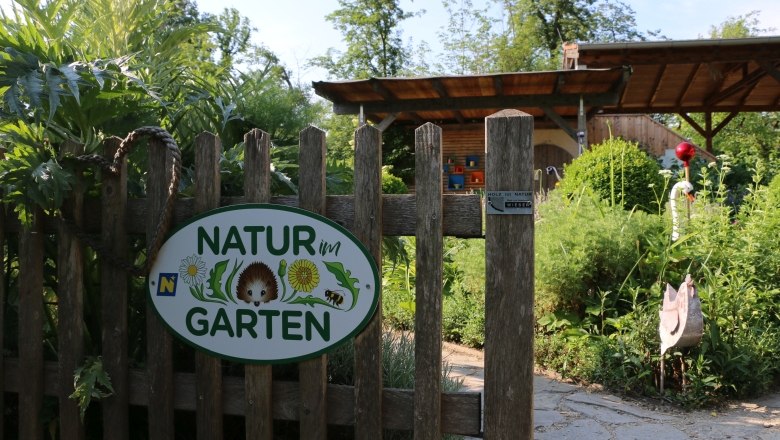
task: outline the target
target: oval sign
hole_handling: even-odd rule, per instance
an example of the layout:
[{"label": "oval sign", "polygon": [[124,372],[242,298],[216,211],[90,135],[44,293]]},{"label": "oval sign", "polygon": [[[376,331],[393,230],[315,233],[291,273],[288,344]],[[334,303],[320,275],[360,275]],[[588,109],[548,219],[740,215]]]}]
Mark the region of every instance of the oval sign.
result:
[{"label": "oval sign", "polygon": [[220,357],[250,363],[283,363],[316,356],[354,336],[366,325],[376,309],[379,292],[379,275],[374,259],[356,237],[339,225],[323,217],[301,209],[269,204],[248,204],[219,208],[195,217],[175,231],[162,246],[148,278],[150,300],[159,316],[174,334],[195,347]]}]

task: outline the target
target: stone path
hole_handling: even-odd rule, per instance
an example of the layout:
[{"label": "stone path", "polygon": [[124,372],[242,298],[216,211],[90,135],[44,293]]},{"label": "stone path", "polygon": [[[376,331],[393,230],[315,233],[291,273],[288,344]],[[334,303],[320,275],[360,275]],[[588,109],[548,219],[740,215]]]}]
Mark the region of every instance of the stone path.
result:
[{"label": "stone path", "polygon": [[[698,411],[686,412],[674,407],[624,399],[600,390],[570,384],[539,374],[534,377],[534,407],[535,439],[542,440],[590,439],[619,440],[683,440],[688,439],[727,440],[780,440],[780,394],[774,394],[744,402],[731,404],[723,411]],[[464,378],[464,387],[471,391],[482,391],[484,384],[484,364],[482,352],[452,344],[444,343],[443,359],[452,367],[452,375]]]}]

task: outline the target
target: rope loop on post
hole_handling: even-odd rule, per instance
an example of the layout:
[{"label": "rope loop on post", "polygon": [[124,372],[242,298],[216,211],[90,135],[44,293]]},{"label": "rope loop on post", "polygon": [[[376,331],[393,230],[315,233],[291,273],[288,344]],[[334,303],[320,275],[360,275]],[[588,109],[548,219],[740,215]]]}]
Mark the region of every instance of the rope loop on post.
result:
[{"label": "rope loop on post", "polygon": [[149,137],[160,141],[171,154],[172,162],[171,178],[168,185],[165,203],[160,213],[153,237],[147,244],[147,257],[144,265],[140,267],[127,262],[123,257],[114,255],[105,248],[102,244],[93,239],[70,220],[66,219],[60,212],[60,220],[82,241],[89,245],[104,259],[136,276],[144,276],[148,274],[156,259],[172,220],[175,206],[176,196],[181,175],[181,152],[173,137],[165,130],[159,127],[151,126],[143,126],[129,133],[121,142],[111,161],[100,155],[94,154],[82,155],[75,158],[76,161],[87,164],[96,165],[103,171],[116,175],[120,174],[124,157],[130,152],[140,138]]}]

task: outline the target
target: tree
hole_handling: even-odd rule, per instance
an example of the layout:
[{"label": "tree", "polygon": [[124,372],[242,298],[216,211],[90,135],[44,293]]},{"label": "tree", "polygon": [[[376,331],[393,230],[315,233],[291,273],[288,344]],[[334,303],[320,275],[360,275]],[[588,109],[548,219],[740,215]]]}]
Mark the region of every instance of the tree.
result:
[{"label": "tree", "polygon": [[399,26],[402,21],[412,17],[414,13],[404,12],[400,7],[398,0],[339,0],[340,8],[330,14],[326,17],[343,36],[348,49],[343,53],[333,48],[328,49],[327,53],[311,60],[311,65],[324,68],[333,77],[344,79],[360,79],[372,77],[388,77],[396,75],[406,68],[410,57],[410,50],[403,45]]},{"label": "tree", "polygon": [[558,68],[562,43],[569,41],[615,41],[642,40],[647,37],[637,30],[632,8],[623,2],[614,0],[495,0],[500,2],[506,18],[506,30],[496,38],[495,45],[498,56],[497,66],[500,71],[519,71],[553,69]]},{"label": "tree", "polygon": [[441,30],[438,35],[443,44],[444,52],[439,70],[451,74],[483,74],[493,71],[495,64],[495,56],[491,48],[492,40],[496,37],[492,29],[498,20],[489,16],[487,8],[475,9],[472,0],[443,0],[443,5],[449,16],[446,32]]},{"label": "tree", "polygon": [[[745,112],[737,115],[713,138],[713,150],[715,154],[726,154],[732,158],[732,171],[727,177],[726,183],[733,188],[751,183],[752,170],[760,160],[769,166],[763,183],[769,182],[780,167],[780,112]],[[728,38],[744,38],[763,34],[774,30],[758,28],[760,11],[753,11],[741,16],[729,17],[718,26],[711,26],[708,37],[713,39]],[[686,122],[678,119],[681,133],[699,145],[703,145],[706,141],[697,131]],[[712,125],[716,126],[727,117],[728,113],[712,113]],[[704,114],[692,114],[688,115],[702,127],[704,124]]]},{"label": "tree", "polygon": [[[325,68],[330,76],[342,79],[363,79],[373,77],[389,77],[397,75],[407,70],[410,59],[410,50],[403,45],[399,28],[400,23],[415,15],[401,10],[398,0],[339,0],[340,8],[327,16],[327,20],[331,22],[343,35],[347,48],[343,53],[331,48],[325,54],[310,61],[311,65]],[[352,156],[354,130],[357,128],[357,119],[349,116],[333,116],[325,121],[325,128],[329,133],[329,145],[336,151],[339,158],[347,159]],[[388,164],[388,158],[399,157],[393,153],[400,149],[409,149],[408,143],[404,141],[392,131],[384,133],[383,157]]]}]

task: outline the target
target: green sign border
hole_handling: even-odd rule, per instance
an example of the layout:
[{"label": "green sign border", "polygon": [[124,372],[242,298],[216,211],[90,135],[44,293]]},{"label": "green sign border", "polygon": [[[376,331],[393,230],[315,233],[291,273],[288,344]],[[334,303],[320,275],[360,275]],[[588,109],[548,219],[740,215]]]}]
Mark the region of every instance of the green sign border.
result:
[{"label": "green sign border", "polygon": [[362,331],[375,314],[379,299],[381,286],[379,276],[379,272],[375,260],[360,240],[344,227],[333,221],[319,214],[296,207],[266,203],[250,203],[225,206],[211,210],[190,218],[167,235],[166,240],[163,245],[178,232],[190,225],[202,219],[225,212],[236,210],[272,210],[286,211],[306,216],[331,226],[355,243],[369,263],[374,276],[374,285],[372,302],[369,311],[359,324],[347,335],[343,338],[330,344],[315,352],[295,357],[272,360],[262,360],[241,358],[229,356],[209,350],[188,339],[175,330],[162,316],[154,303],[152,291],[149,287],[151,273],[147,275],[146,280],[148,302],[165,327],[180,340],[197,350],[219,358],[245,364],[268,365],[292,363],[316,357],[335,349]]}]

